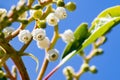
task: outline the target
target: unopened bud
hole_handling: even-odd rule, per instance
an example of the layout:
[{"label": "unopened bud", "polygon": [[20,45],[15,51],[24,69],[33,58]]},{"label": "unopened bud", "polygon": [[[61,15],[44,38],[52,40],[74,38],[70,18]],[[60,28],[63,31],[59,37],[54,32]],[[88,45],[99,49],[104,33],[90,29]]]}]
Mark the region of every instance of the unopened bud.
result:
[{"label": "unopened bud", "polygon": [[60,7],[66,6],[65,5],[65,3],[63,1],[59,0],[57,2],[57,6]]},{"label": "unopened bud", "polygon": [[103,50],[99,48],[100,49],[96,49],[96,56],[103,54]]},{"label": "unopened bud", "polygon": [[89,68],[90,72],[94,74],[97,73],[96,65],[95,67],[94,65]]},{"label": "unopened bud", "polygon": [[68,2],[65,6],[66,9],[72,12],[73,11],[76,9],[76,4],[73,2]]},{"label": "unopened bud", "polygon": [[63,69],[63,75],[64,73],[67,77],[69,74],[73,74],[74,73],[74,69],[70,66],[68,66]]},{"label": "unopened bud", "polygon": [[88,63],[83,63],[81,67],[82,70],[86,72],[89,70],[89,66]]}]

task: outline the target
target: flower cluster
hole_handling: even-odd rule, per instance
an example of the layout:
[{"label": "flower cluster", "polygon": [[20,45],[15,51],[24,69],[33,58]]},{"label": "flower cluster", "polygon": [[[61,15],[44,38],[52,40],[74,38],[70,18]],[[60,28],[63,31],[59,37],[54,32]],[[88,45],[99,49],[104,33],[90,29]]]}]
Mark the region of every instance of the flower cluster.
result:
[{"label": "flower cluster", "polygon": [[[44,49],[49,47],[50,43],[50,41],[48,37],[46,37],[46,33],[44,29],[40,28],[36,28],[38,29],[34,29],[31,34],[28,30],[24,30],[20,31],[19,35],[18,36],[19,40],[24,43],[26,44],[27,43],[31,40],[32,36],[34,41],[35,40],[37,43],[38,48]],[[52,49],[48,51],[47,54],[46,58],[50,61],[54,61],[58,59],[59,53],[56,49]]]},{"label": "flower cluster", "polygon": [[[34,5],[34,0],[27,0],[29,1],[23,0],[19,0],[18,4],[16,6],[12,6],[12,7],[8,13],[6,9],[0,8],[0,36],[2,36],[0,39],[0,66],[5,68],[6,74],[5,74],[1,67],[0,69],[0,79],[4,77],[6,78],[10,78],[10,80],[17,79],[16,74],[16,68],[17,66],[19,72],[22,80],[29,80],[29,77],[25,69],[25,67],[21,57],[25,55],[25,56],[29,56],[33,58],[36,62],[38,64],[40,63],[39,62],[36,57],[32,54],[25,52],[25,48],[26,49],[33,39],[36,43],[37,47],[43,50],[46,52],[45,57],[43,64],[41,68],[41,71],[39,75],[37,80],[42,80],[42,78],[45,72],[46,67],[47,69],[48,61],[52,62],[56,61],[59,57],[59,52],[55,47],[54,49],[56,42],[57,44],[57,40],[61,38],[67,45],[64,49],[62,56],[62,60],[60,62],[48,75],[44,80],[48,80],[49,77],[68,60],[77,53],[83,58],[83,63],[80,68],[80,72],[75,73],[74,69],[70,66],[67,66],[67,67],[63,69],[63,73],[66,77],[67,80],[72,80],[73,78],[76,80],[84,73],[89,71],[94,74],[97,73],[97,69],[95,65],[90,66],[89,63],[91,59],[95,56],[101,55],[103,53],[103,49],[97,48],[104,43],[106,39],[105,38],[103,34],[108,30],[110,29],[107,29],[101,34],[100,34],[90,41],[94,32],[98,30],[101,26],[106,25],[111,21],[117,24],[119,18],[116,11],[115,15],[115,10],[119,9],[118,5],[117,8],[111,9],[113,8],[109,8],[109,10],[104,12],[104,11],[95,19],[95,23],[94,20],[92,25],[94,26],[90,29],[88,29],[88,25],[86,23],[82,25],[78,26],[74,33],[72,30],[68,29],[63,32],[64,33],[59,33],[59,27],[58,23],[62,20],[67,18],[67,10],[71,12],[75,10],[76,6],[74,2],[69,2],[65,4],[63,0],[38,0],[38,4]],[[18,40],[24,44],[21,48],[20,50],[16,50],[9,42],[11,40],[18,35]],[[49,27],[50,26],[54,26],[54,30],[54,34],[51,42],[49,38],[47,35],[45,30],[47,23]],[[6,62],[8,58],[12,59],[16,66],[16,67],[13,67],[12,73],[9,73],[9,71],[7,68]],[[85,54],[83,49],[89,44],[93,42],[93,47],[91,53],[88,55]],[[28,26],[33,20],[35,23],[34,27],[32,31],[26,30]],[[20,22],[20,25],[15,31],[14,28],[9,26],[15,22]],[[114,26],[114,24],[113,24],[108,27],[109,28],[110,28]],[[56,8],[52,7],[55,6],[52,4],[56,4]],[[98,41],[94,41],[94,39],[97,39],[98,37]],[[105,14],[109,12],[112,14]],[[19,61],[16,61],[18,57]],[[29,10],[29,14],[28,16],[28,12]],[[99,36],[102,35],[102,37]],[[115,16],[115,21],[114,19]]]},{"label": "flower cluster", "polygon": [[19,35],[18,36],[19,40],[22,42],[26,44],[27,43],[31,40],[32,36],[34,40],[38,42],[37,43],[38,48],[44,49],[49,47],[50,41],[48,37],[46,37],[46,35],[45,30],[41,28],[37,28],[36,30],[35,28],[31,34],[28,30],[24,30],[20,31]]},{"label": "flower cluster", "polygon": [[64,7],[57,7],[57,9],[53,12],[55,13],[51,13],[47,16],[46,21],[48,24],[48,25],[52,26],[56,26],[58,23],[60,19],[64,19],[68,16],[67,15],[66,11]]},{"label": "flower cluster", "polygon": [[[52,9],[52,11],[46,15],[44,16],[44,13],[42,9],[32,9],[28,12],[30,12],[30,16],[36,21],[36,29],[35,29],[31,32],[30,32],[27,30],[21,30],[19,33],[18,37],[20,41],[26,44],[27,43],[32,39],[36,41],[38,48],[43,49],[49,48],[50,44],[50,40],[49,39],[46,35],[46,32],[44,28],[46,28],[46,23],[50,26],[54,26],[58,25],[59,21],[66,18],[67,16],[66,8],[67,9],[70,11],[72,11],[75,10],[75,6],[76,7],[74,3],[70,3],[65,5],[63,1],[58,1],[57,3],[57,7],[56,9]],[[65,43],[69,43],[73,41],[74,41],[74,32],[73,34],[72,30],[68,29],[69,30],[65,30],[65,32],[61,34],[60,35],[60,36]],[[48,50],[46,57],[50,62],[53,61],[57,60],[59,55],[58,53],[60,53],[55,49],[52,49]],[[27,15],[27,12],[25,12],[18,18],[21,19],[26,19]],[[43,14],[44,17],[46,18],[42,19],[41,19]],[[74,6],[72,8],[72,10],[71,9],[70,5]]]}]

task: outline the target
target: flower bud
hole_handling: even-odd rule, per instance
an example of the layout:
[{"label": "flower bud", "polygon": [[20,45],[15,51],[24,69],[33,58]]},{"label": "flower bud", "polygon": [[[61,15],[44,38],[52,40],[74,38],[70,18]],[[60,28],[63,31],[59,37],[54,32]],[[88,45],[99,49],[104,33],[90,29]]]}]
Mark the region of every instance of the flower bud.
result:
[{"label": "flower bud", "polygon": [[72,12],[73,11],[76,9],[76,4],[73,2],[68,2],[65,6],[66,9]]},{"label": "flower bud", "polygon": [[63,74],[66,76],[66,80],[73,80],[74,69],[70,66],[65,67],[63,70]]},{"label": "flower bud", "polygon": [[63,7],[65,5],[64,1],[60,0],[57,1],[57,6],[59,7]]},{"label": "flower bud", "polygon": [[18,33],[18,37],[19,41],[20,41],[26,44],[27,43],[29,42],[32,37],[31,32],[30,34],[29,30],[21,30],[19,34]]},{"label": "flower bud", "polygon": [[92,65],[89,69],[91,73],[96,74],[94,73],[98,73],[97,72],[96,66]]},{"label": "flower bud", "polygon": [[43,13],[41,9],[37,10],[30,10],[30,16],[31,16],[35,19],[39,19],[42,15]]},{"label": "flower bud", "polygon": [[39,41],[37,41],[37,44],[38,48],[44,49],[49,47],[50,43],[50,41],[48,37],[45,37],[43,40]]},{"label": "flower bud", "polygon": [[63,41],[66,43],[72,42],[74,39],[74,32],[73,34],[72,30],[69,29],[67,30],[62,34],[60,35]]},{"label": "flower bud", "polygon": [[99,48],[97,49],[96,50],[96,56],[101,55],[103,54],[103,50]]},{"label": "flower bud", "polygon": [[63,74],[67,76],[69,76],[69,74],[73,74],[74,73],[74,69],[70,66],[68,66],[63,69]]},{"label": "flower bud", "polygon": [[81,65],[81,69],[86,72],[89,70],[89,66],[88,63],[84,63]]},{"label": "flower bud", "polygon": [[58,59],[59,55],[58,52],[59,54],[58,50],[54,49],[52,49],[48,51],[47,54],[47,59],[50,61],[56,61]]},{"label": "flower bud", "polygon": [[45,40],[46,35],[45,30],[41,28],[36,28],[38,29],[33,30],[32,35],[34,40],[39,41],[43,40],[44,38]]}]

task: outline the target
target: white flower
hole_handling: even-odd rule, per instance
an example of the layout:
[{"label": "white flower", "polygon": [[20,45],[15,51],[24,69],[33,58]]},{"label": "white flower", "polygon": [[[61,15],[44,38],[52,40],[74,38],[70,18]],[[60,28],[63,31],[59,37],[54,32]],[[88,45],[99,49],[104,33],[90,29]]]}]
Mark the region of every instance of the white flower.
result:
[{"label": "white flower", "polygon": [[30,10],[30,16],[31,16],[36,19],[38,19],[42,16],[42,12],[43,13],[41,9],[39,10]]},{"label": "white flower", "polygon": [[74,39],[74,32],[73,34],[72,30],[69,29],[67,30],[62,34],[60,35],[63,41],[66,43],[72,42]]},{"label": "white flower", "polygon": [[56,61],[58,59],[59,55],[58,52],[59,54],[58,50],[54,49],[52,49],[47,52],[47,56],[46,56],[49,61]]},{"label": "white flower", "polygon": [[58,17],[55,17],[57,16],[53,13],[51,13],[47,16],[46,21],[48,24],[48,25],[52,26],[56,26],[57,25],[59,21]]},{"label": "white flower", "polygon": [[18,36],[19,40],[24,43],[27,44],[25,43],[29,42],[32,37],[31,32],[30,34],[29,30],[24,30],[20,31],[20,32]]},{"label": "white flower", "polygon": [[40,28],[38,30],[38,28],[34,30],[33,29],[32,35],[34,40],[39,41],[43,40],[45,38],[46,34],[44,29]]},{"label": "white flower", "polygon": [[28,14],[27,11],[23,13],[19,16],[19,19],[27,19]]},{"label": "white flower", "polygon": [[14,31],[14,28],[12,27],[7,27],[3,29],[3,32],[6,38],[8,36]]},{"label": "white flower", "polygon": [[57,7],[57,9],[55,11],[55,15],[60,19],[64,19],[68,16],[67,15],[66,11],[64,7]]},{"label": "white flower", "polygon": [[38,48],[44,49],[49,47],[50,43],[50,41],[48,37],[45,37],[43,40],[39,41],[37,41],[37,44]]}]

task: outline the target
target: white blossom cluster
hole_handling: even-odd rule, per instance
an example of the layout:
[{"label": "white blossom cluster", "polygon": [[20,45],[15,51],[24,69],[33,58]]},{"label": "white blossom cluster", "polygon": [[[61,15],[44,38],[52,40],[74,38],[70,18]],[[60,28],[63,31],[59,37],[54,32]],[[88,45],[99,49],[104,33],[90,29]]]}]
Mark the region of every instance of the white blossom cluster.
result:
[{"label": "white blossom cluster", "polygon": [[47,21],[48,25],[52,26],[56,26],[58,23],[60,19],[64,19],[68,16],[67,15],[66,11],[64,7],[57,7],[57,9],[53,12],[55,13],[50,13],[46,18],[46,23]]},{"label": "white blossom cluster", "polygon": [[19,40],[24,43],[26,44],[26,43],[30,41],[32,37],[33,37],[33,38],[37,43],[38,48],[44,49],[49,47],[50,43],[50,41],[48,37],[46,37],[46,33],[44,29],[40,28],[36,28],[38,29],[34,29],[31,34],[28,30],[24,30],[20,31],[19,35],[18,36]]},{"label": "white blossom cluster", "polygon": [[[58,24],[59,20],[64,19],[68,16],[67,15],[66,11],[64,7],[57,7],[57,9],[53,12],[55,13],[51,13],[47,16],[46,21],[48,24],[48,25],[52,26],[56,26]],[[74,32],[73,34],[72,30],[69,29],[67,30],[63,33],[60,35],[63,41],[66,43],[72,42],[74,39]]]},{"label": "white blossom cluster", "polygon": [[[44,49],[49,47],[50,43],[50,41],[48,37],[46,37],[46,33],[44,29],[40,28],[36,28],[38,29],[34,29],[31,34],[28,30],[24,30],[20,31],[19,35],[18,36],[19,40],[24,43],[26,44],[27,43],[33,38],[33,41],[34,39],[37,43],[38,48]],[[56,49],[52,49],[48,51],[47,54],[46,58],[51,62],[52,61],[54,61],[58,59],[59,53]]]},{"label": "white blossom cluster", "polygon": [[[39,27],[39,28],[34,29],[31,33],[29,30],[25,30],[25,29],[20,31],[18,35],[18,37],[19,41],[25,44],[29,43],[32,39],[36,41],[38,48],[43,49],[49,48],[50,44],[50,40],[49,39],[46,35],[46,33],[45,29]],[[45,18],[45,23],[46,23],[50,26],[56,26],[59,22],[61,20],[66,18],[67,16],[66,10],[65,7],[62,7],[60,6],[58,7],[52,12],[48,14]],[[65,43],[69,43],[74,41],[74,32],[73,34],[72,30],[68,29],[69,30],[65,30],[65,32],[61,34],[60,35],[60,36]],[[57,49],[50,49],[52,50],[48,50],[46,56],[46,58],[50,61],[54,61],[58,59],[59,53]],[[40,20],[41,16],[42,18],[43,12],[41,9],[36,10],[32,9],[31,11],[30,9],[30,16],[37,21],[38,20]],[[6,38],[8,36],[14,31],[14,28],[11,27],[7,27],[3,29],[3,32]],[[18,4],[17,5],[16,9],[18,10],[22,8],[21,7],[25,4],[26,0],[20,0]],[[17,18],[20,19],[27,19],[28,14],[27,11],[23,13]],[[4,9],[0,8],[0,18],[2,14],[3,15],[7,15],[7,13],[6,9]]]}]

